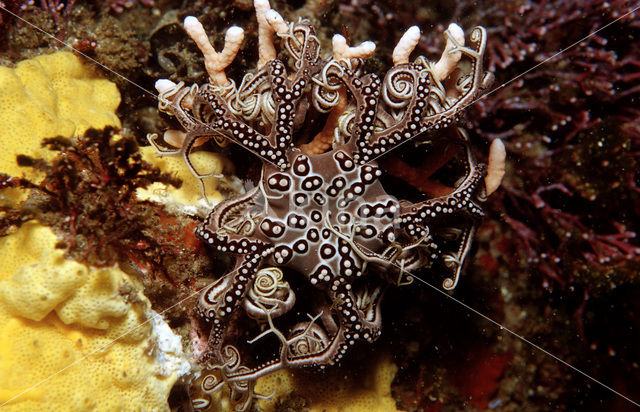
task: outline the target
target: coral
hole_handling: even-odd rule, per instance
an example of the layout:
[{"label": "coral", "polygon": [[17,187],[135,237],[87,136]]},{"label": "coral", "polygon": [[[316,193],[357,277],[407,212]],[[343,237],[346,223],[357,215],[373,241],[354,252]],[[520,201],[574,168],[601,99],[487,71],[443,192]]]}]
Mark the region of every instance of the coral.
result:
[{"label": "coral", "polygon": [[[477,152],[485,151],[496,137],[504,139],[510,156],[504,188],[489,199],[486,220],[476,236],[477,254],[454,296],[637,400],[637,315],[638,290],[628,288],[640,279],[638,247],[638,159],[640,112],[635,108],[638,96],[638,25],[637,12],[487,97],[467,110],[466,126]],[[383,339],[393,339],[395,356],[408,351],[416,331],[429,336],[409,362],[402,364],[393,389],[397,400],[408,385],[416,398],[404,403],[406,410],[460,410],[494,408],[499,410],[582,409],[604,408],[616,410],[625,408],[594,386],[583,389],[584,381],[528,347],[496,332],[498,345],[490,327],[470,321],[428,293],[406,296],[420,285],[401,289],[404,298],[389,302],[391,290],[385,294]],[[299,15],[312,17],[324,50],[335,32],[342,33],[350,45],[373,39],[378,49],[365,68],[380,74],[385,63],[391,64],[391,50],[402,34],[398,28],[415,24],[428,29],[419,35],[417,50],[434,58],[445,44],[440,38],[450,20],[468,28],[481,23],[489,32],[485,62],[490,69],[496,68],[499,85],[640,4],[635,1],[516,0],[435,2],[350,0],[277,3],[291,22]],[[217,276],[212,271],[183,263],[216,253],[204,250],[191,232],[196,221],[158,213],[159,208],[143,198],[179,206],[177,210],[201,215],[206,207],[197,185],[182,169],[180,190],[166,183],[151,183],[152,189],[135,188],[138,199],[127,198],[119,211],[113,193],[126,179],[97,187],[82,186],[83,196],[74,196],[47,221],[56,222],[55,231],[77,256],[88,251],[90,260],[98,253],[140,269],[147,283],[165,291],[163,305],[172,304],[183,295],[160,274],[165,270],[181,289],[194,290]],[[4,2],[9,8],[101,61],[142,85],[151,85],[151,78],[165,77],[190,83],[207,81],[200,54],[180,25],[185,14],[196,14],[211,32],[223,33],[227,23],[245,27],[245,42],[227,75],[238,83],[245,71],[255,68],[258,31],[249,0],[217,3],[193,2],[172,10],[176,2],[156,2],[156,8],[137,7],[120,14],[107,13],[120,24],[112,25],[94,12],[108,4],[132,4],[126,0],[76,3],[75,9],[61,8],[59,14],[74,24],[55,25],[56,15],[16,7],[28,0]],[[448,190],[423,177],[434,173],[432,160],[412,157],[414,147],[389,154],[380,167],[394,176],[392,183],[412,189],[421,197]],[[7,33],[0,41],[2,63],[42,52],[38,47],[54,44],[29,27],[12,30],[19,21],[0,11],[0,34]],[[4,215],[11,231],[34,215],[32,206],[52,203],[43,191],[65,181],[52,178],[52,185],[32,191],[6,188],[0,193],[0,207],[17,204],[26,192],[33,195],[20,213]],[[135,111],[153,103],[133,88],[123,88],[123,124],[139,136],[174,124],[159,125],[159,116],[147,116],[157,124],[143,128]],[[489,354],[515,351],[498,382],[491,373],[502,360],[459,347],[466,343],[490,346]],[[225,154],[233,157],[239,173],[250,180],[259,162],[232,146]],[[331,148],[334,126],[347,104],[332,109],[318,149],[305,154],[319,154]],[[401,306],[423,313],[424,323],[408,322],[406,337],[394,329]],[[169,172],[180,167],[178,159],[146,157],[150,149],[142,148],[143,159]],[[225,192],[213,176],[205,191],[212,204]],[[81,174],[98,175],[93,164],[58,163]],[[160,17],[170,23],[150,34],[149,30]],[[79,22],[80,11],[94,21],[95,25]],[[350,379],[360,375],[345,367],[339,369]],[[334,375],[323,374],[316,380],[338,382]],[[126,24],[130,15],[148,26]],[[109,206],[106,215],[93,213],[103,205]],[[472,334],[480,329],[490,334],[488,339]],[[101,198],[107,199],[92,210],[87,206]],[[134,228],[107,236],[116,227]],[[480,397],[474,390],[491,385]],[[287,371],[273,374],[291,380]],[[421,371],[420,380],[411,369],[412,365]],[[470,365],[476,373],[477,383],[469,374]],[[145,53],[150,64],[140,68]],[[452,377],[470,377],[466,384]],[[220,410],[231,410],[227,394],[227,402]],[[187,257],[177,259],[183,246]],[[108,222],[104,231],[96,222]],[[20,185],[14,178],[5,185]],[[42,149],[32,157],[45,157]],[[222,48],[222,37],[213,44]],[[310,393],[317,386],[304,386]]]},{"label": "coral", "polygon": [[16,155],[21,154],[32,156],[40,152],[40,146],[43,138],[58,136],[72,137],[82,134],[89,128],[102,128],[106,126],[120,127],[120,121],[114,113],[120,102],[120,94],[113,83],[101,78],[77,56],[68,52],[59,52],[41,56],[18,63],[15,68],[0,67],[0,139],[3,143],[3,148],[0,158],[3,173],[19,176],[28,171],[17,164]]},{"label": "coral", "polygon": [[[114,84],[100,78],[71,53],[57,53],[19,63],[15,69],[0,68],[2,110],[0,116],[7,126],[2,132],[2,141],[8,143],[0,161],[3,172],[0,177],[0,229],[3,257],[10,265],[3,266],[0,281],[0,322],[3,326],[0,379],[3,383],[1,402],[18,397],[5,407],[9,410],[123,410],[134,404],[148,410],[168,410],[167,396],[177,377],[190,370],[179,341],[159,315],[155,315],[139,284],[115,266],[119,262],[132,273],[154,274],[143,279],[146,287],[165,271],[149,272],[162,264],[172,273],[186,274],[184,262],[173,257],[198,249],[198,243],[190,240],[193,229],[150,202],[138,202],[135,198],[135,189],[157,182],[178,186],[179,182],[144,162],[133,139],[115,134],[113,129],[99,132],[88,128],[121,125],[114,112],[121,99]],[[63,369],[74,361],[80,362],[21,396],[22,391]],[[176,247],[171,246],[174,239],[181,240]],[[159,291],[171,284],[158,284]],[[83,263],[67,260],[69,255]],[[34,218],[51,228],[41,227]],[[102,267],[89,268],[86,262]],[[166,253],[170,245],[176,253]],[[186,258],[191,266],[197,260]]]},{"label": "coral", "polygon": [[[607,288],[601,280],[613,275],[615,283],[634,279],[640,256],[640,244],[636,235],[640,229],[632,217],[639,208],[638,155],[640,136],[636,127],[640,114],[634,107],[640,90],[635,83],[639,75],[639,43],[627,40],[638,36],[637,10],[639,1],[581,2],[555,0],[551,1],[460,1],[451,9],[443,8],[439,21],[458,20],[467,24],[485,24],[491,28],[487,45],[488,69],[498,68],[498,88],[478,101],[470,110],[467,123],[474,141],[491,141],[500,137],[511,155],[512,164],[504,191],[490,200],[489,209],[494,216],[505,214],[504,233],[517,243],[519,252],[502,262],[513,270],[522,270],[526,264],[544,285],[564,289],[573,285],[589,289],[592,296]],[[391,10],[383,10],[391,21],[404,18]],[[436,44],[438,39],[428,32],[423,44]],[[595,29],[614,23],[611,27],[592,35]]]},{"label": "coral", "polygon": [[13,21],[16,15],[20,17],[31,13],[35,13],[47,16],[51,19],[55,26],[59,27],[67,22],[76,0],[65,1],[57,0],[42,0],[37,3],[33,0],[14,0],[0,3],[0,29],[10,21]]},{"label": "coral", "polygon": [[[39,1],[41,9],[46,13],[49,14],[56,24],[57,26],[61,26],[64,23],[66,23],[72,10],[73,10],[76,0],[43,0]],[[27,2],[24,6],[33,6],[33,2]]]},{"label": "coral", "polygon": [[5,22],[9,19],[12,19],[14,14],[19,16],[24,5],[19,1],[13,1],[5,3],[0,3],[3,6],[0,9],[0,34],[4,30],[4,26],[8,23]]},{"label": "coral", "polygon": [[206,33],[201,23],[194,17],[191,16],[186,18],[184,24],[185,30],[203,52],[206,69],[210,76],[211,81],[222,86],[228,85],[229,81],[226,76],[224,70],[234,59],[242,43],[244,36],[243,29],[235,26],[228,29],[225,39],[225,46],[220,52],[216,52],[212,45],[210,44]]},{"label": "coral", "polygon": [[[23,230],[17,233],[11,238],[3,238],[3,270],[0,291],[0,299],[3,303],[5,310],[15,315],[39,322],[62,302],[67,301],[86,281],[88,274],[88,268],[82,264],[65,259],[63,251],[58,250],[54,252],[46,248],[55,246],[56,238],[49,230],[28,222]],[[22,249],[22,253],[11,255],[12,249]],[[31,265],[32,262],[40,262],[35,266]],[[41,238],[41,243],[35,240]]]},{"label": "coral", "polygon": [[149,322],[152,315],[150,304],[134,281],[116,267],[96,269],[65,259],[63,250],[55,248],[59,240],[51,230],[35,222],[27,222],[16,233],[0,239],[0,250],[3,268],[0,274],[0,351],[0,400],[7,411],[39,410],[125,410],[134,405],[147,410],[168,410],[167,398],[170,389],[180,373],[186,371],[181,364],[157,363],[157,351],[168,346],[157,339],[153,326],[161,323]]}]

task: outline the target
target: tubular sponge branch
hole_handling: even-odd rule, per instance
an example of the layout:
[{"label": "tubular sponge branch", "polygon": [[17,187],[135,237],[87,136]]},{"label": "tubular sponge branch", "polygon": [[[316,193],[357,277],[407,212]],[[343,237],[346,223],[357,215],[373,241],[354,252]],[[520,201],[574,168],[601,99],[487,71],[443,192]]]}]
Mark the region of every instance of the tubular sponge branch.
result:
[{"label": "tubular sponge branch", "polygon": [[412,26],[407,30],[398,42],[396,46],[393,51],[392,58],[394,65],[397,65],[409,63],[409,57],[415,48],[419,41],[420,37],[420,29],[416,26]]},{"label": "tubular sponge branch", "polygon": [[506,153],[505,146],[501,139],[497,138],[493,140],[490,146],[488,161],[487,172],[485,179],[486,194],[489,196],[497,190],[501,183],[505,173]]},{"label": "tubular sponge branch", "polygon": [[221,52],[217,52],[211,44],[201,23],[194,16],[187,16],[184,21],[184,27],[188,34],[194,41],[203,54],[205,63],[205,67],[212,81],[219,86],[226,86],[230,84],[224,71],[232,62],[235,58],[244,38],[244,32],[242,28],[235,26],[230,27],[227,31],[225,37],[225,44]]},{"label": "tubular sponge branch", "polygon": [[336,60],[354,58],[361,58],[365,59],[371,57],[375,51],[376,45],[370,41],[365,41],[358,46],[352,47],[348,46],[346,39],[341,35],[337,34],[334,35],[332,40],[333,50],[333,58]]},{"label": "tubular sponge branch", "polygon": [[444,52],[438,62],[433,67],[433,72],[436,78],[441,81],[451,74],[458,64],[461,58],[461,53],[455,49],[465,45],[464,33],[461,27],[455,23],[451,23],[445,33],[447,40]]},{"label": "tubular sponge branch", "polygon": [[267,62],[277,57],[277,53],[273,41],[273,33],[284,33],[288,31],[288,26],[280,15],[276,11],[272,9],[268,0],[255,0],[254,3],[258,25],[259,56],[257,66],[258,69],[262,68]]}]

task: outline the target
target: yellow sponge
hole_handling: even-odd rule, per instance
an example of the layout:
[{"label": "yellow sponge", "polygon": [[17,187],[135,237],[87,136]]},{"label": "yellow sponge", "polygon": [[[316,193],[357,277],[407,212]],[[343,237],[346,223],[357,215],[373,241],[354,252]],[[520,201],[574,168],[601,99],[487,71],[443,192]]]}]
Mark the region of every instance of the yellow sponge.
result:
[{"label": "yellow sponge", "polygon": [[[88,270],[84,265],[64,259],[62,251],[51,253],[41,249],[42,243],[36,248],[27,246],[34,240],[22,238],[19,248],[31,256],[21,256],[20,254],[5,262],[4,277],[13,272],[13,275],[0,281],[0,302],[4,303],[5,309],[17,316],[36,321],[40,321],[62,302],[70,298],[81,285],[86,282]],[[42,230],[33,231],[46,242],[48,233]],[[40,263],[32,266],[27,263],[31,259]],[[23,262],[17,262],[20,257]],[[10,270],[7,266],[14,266]],[[14,241],[18,240],[16,235]]]},{"label": "yellow sponge", "polygon": [[3,149],[0,153],[0,164],[3,172],[17,177],[30,171],[18,166],[15,159],[18,154],[43,156],[46,152],[39,151],[42,138],[59,136],[72,137],[83,133],[89,128],[120,127],[120,122],[115,113],[120,101],[120,95],[114,83],[101,78],[77,56],[68,52],[58,52],[53,54],[40,56],[18,63],[15,68],[0,67],[0,135],[0,139]]},{"label": "yellow sponge", "polygon": [[57,238],[51,230],[34,222],[27,222],[15,233],[0,240],[0,325],[0,406],[3,411],[121,411],[130,409],[156,411],[168,410],[167,397],[179,371],[158,363],[156,351],[161,343],[155,332],[156,318],[152,323],[150,303],[131,279],[116,267],[96,269],[65,259],[61,250],[55,248]]},{"label": "yellow sponge", "polygon": [[[182,157],[174,156],[160,156],[152,146],[141,147],[143,159],[165,172],[170,173],[182,180],[182,186],[178,189],[162,183],[154,183],[146,188],[137,189],[137,195],[140,200],[150,200],[164,204],[169,207],[188,214],[206,216],[213,206],[224,199],[223,195],[218,191],[219,179],[212,176],[203,179],[207,199],[203,198],[200,182],[187,167]],[[220,175],[225,171],[232,170],[232,163],[221,154],[205,151],[197,151],[190,154],[190,159],[199,174],[215,174]]]},{"label": "yellow sponge", "polygon": [[360,380],[346,379],[346,376],[354,376],[347,372],[343,372],[338,368],[333,368],[328,371],[326,376],[320,377],[314,374],[295,372],[288,370],[281,370],[259,379],[255,388],[256,393],[263,395],[273,395],[270,399],[258,400],[261,412],[275,412],[278,402],[290,397],[301,398],[306,401],[304,409],[313,412],[397,412],[396,403],[391,394],[391,384],[396,374],[398,368],[388,355],[381,355],[372,361],[369,370],[362,374]]}]

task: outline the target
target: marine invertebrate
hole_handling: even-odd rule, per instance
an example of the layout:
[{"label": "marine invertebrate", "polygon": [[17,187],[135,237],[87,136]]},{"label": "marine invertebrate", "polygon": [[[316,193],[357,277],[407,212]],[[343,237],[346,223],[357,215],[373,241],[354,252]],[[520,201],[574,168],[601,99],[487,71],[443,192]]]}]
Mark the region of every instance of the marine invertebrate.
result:
[{"label": "marine invertebrate", "polygon": [[[449,45],[437,65],[421,57],[409,64],[408,57],[415,44],[415,28],[403,37],[394,54],[396,63],[383,78],[362,72],[363,59],[373,51],[368,47],[344,50],[322,59],[314,28],[307,22],[288,23],[264,1],[255,1],[260,29],[260,62],[257,71],[246,75],[238,87],[221,72],[229,62],[229,53],[215,53],[194,17],[185,18],[185,27],[204,52],[211,83],[187,87],[162,79],[155,84],[160,93],[160,109],[176,117],[185,130],[175,150],[166,149],[153,134],[149,139],[162,154],[182,156],[198,179],[207,176],[196,171],[190,160],[193,147],[201,140],[226,138],[262,158],[262,175],[258,185],[245,194],[219,203],[196,231],[200,238],[220,251],[237,256],[232,270],[202,291],[197,307],[208,342],[200,361],[215,372],[203,380],[202,389],[207,394],[227,384],[238,410],[250,405],[255,379],[283,368],[310,366],[323,368],[342,359],[350,347],[360,341],[372,341],[381,333],[380,301],[387,286],[407,282],[406,270],[437,269],[449,274],[441,283],[446,290],[455,288],[476,227],[483,215],[480,203],[485,198],[484,167],[476,162],[465,133],[452,127],[453,133],[435,133],[453,124],[462,110],[490,83],[491,76],[481,69],[487,33],[479,26],[471,31],[469,47],[462,44],[462,30],[454,24],[446,33]],[[388,194],[379,179],[384,174],[375,159],[418,135],[433,142],[446,142],[460,146],[462,155],[446,161],[454,171],[447,194],[414,203]],[[295,145],[314,139],[312,118],[331,118],[332,148],[325,153],[305,154]],[[239,329],[260,330],[249,344],[260,341],[264,347],[272,346],[276,355],[250,366],[235,337]],[[290,63],[289,67],[272,52],[272,33],[280,37]],[[241,31],[234,28],[228,30],[225,51],[236,50]],[[307,294],[304,304],[297,307],[295,298],[301,290]],[[504,156],[496,155],[497,162],[504,163]],[[340,109],[338,117],[327,113]]]}]

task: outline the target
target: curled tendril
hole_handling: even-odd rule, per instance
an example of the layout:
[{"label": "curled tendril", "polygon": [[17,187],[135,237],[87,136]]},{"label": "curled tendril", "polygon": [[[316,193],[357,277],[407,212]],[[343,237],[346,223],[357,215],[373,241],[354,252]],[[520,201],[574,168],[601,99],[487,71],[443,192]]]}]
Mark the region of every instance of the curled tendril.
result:
[{"label": "curled tendril", "polygon": [[315,34],[313,34],[311,27],[306,24],[290,23],[289,32],[277,35],[283,39],[283,44],[288,53],[295,59],[294,67],[299,70],[303,62],[303,54],[309,43],[313,42],[316,45],[311,49],[314,53],[310,60],[315,62],[319,59],[320,45],[319,40]]},{"label": "curled tendril", "polygon": [[221,93],[228,105],[230,111],[237,116],[239,116],[248,121],[255,121],[260,117],[265,124],[270,124],[275,116],[275,103],[272,96],[271,87],[266,71],[264,70],[257,73],[249,73],[245,75],[239,88],[236,90],[234,84],[225,86]]},{"label": "curled tendril", "polygon": [[207,394],[214,392],[221,388],[224,382],[219,380],[215,375],[211,374],[204,377],[201,384],[201,388],[204,393]]},{"label": "curled tendril", "polygon": [[223,86],[211,84],[211,89],[222,97],[226,100],[229,100],[237,91],[235,81],[229,79],[228,84]]},{"label": "curled tendril", "polygon": [[456,88],[459,93],[464,93],[468,91],[472,86],[472,79],[471,75],[464,75],[466,76],[462,76],[457,80],[456,84]]},{"label": "curled tendril", "polygon": [[339,103],[339,95],[338,90],[333,90],[321,88],[317,86],[313,88],[313,99],[312,101],[315,109],[319,112],[324,113],[328,112]]},{"label": "curled tendril", "polygon": [[192,96],[198,92],[198,86],[195,84],[185,89],[185,83],[181,81],[174,86],[162,92],[158,96],[158,107],[160,111],[171,114],[173,113],[171,107],[175,101],[182,109],[189,109],[189,107],[182,107],[187,105],[182,104],[182,100],[187,96]]},{"label": "curled tendril", "polygon": [[459,277],[460,270],[462,263],[459,258],[451,254],[444,254],[443,258],[445,266],[454,271],[454,276],[445,279],[442,285],[445,290],[450,290],[454,289],[457,284]]},{"label": "curled tendril", "polygon": [[283,274],[280,269],[273,267],[264,268],[257,272],[256,276],[244,302],[244,306],[247,313],[252,318],[263,321],[267,319],[267,316],[276,317],[288,312],[295,305],[295,294],[287,282],[283,280]]},{"label": "curled tendril", "polygon": [[407,70],[406,68],[401,66],[393,69],[386,75],[383,84],[382,93],[382,97],[385,103],[386,104],[393,109],[397,110],[406,106],[410,103],[411,99],[415,93],[415,82],[416,80],[411,70]]},{"label": "curled tendril", "polygon": [[223,348],[222,352],[222,356],[224,360],[224,368],[231,371],[235,371],[239,367],[240,363],[240,355],[238,349],[232,345],[228,345]]},{"label": "curled tendril", "polygon": [[184,88],[185,83],[182,81],[174,86],[158,94],[158,106],[159,110],[163,112],[167,112],[168,107],[172,104],[172,98],[177,93]]},{"label": "curled tendril", "polygon": [[304,356],[320,352],[329,345],[329,339],[326,333],[322,327],[311,320],[311,321],[299,323],[292,328],[291,337],[288,339],[290,352],[295,356]]},{"label": "curled tendril", "polygon": [[247,96],[241,100],[237,94],[234,99],[229,102],[229,108],[234,114],[238,116],[242,116],[245,120],[252,121],[258,118],[260,114],[261,110],[261,106],[260,102],[261,94],[252,94]]},{"label": "curled tendril", "polygon": [[272,122],[275,115],[275,102],[274,102],[271,90],[266,90],[260,93],[249,94],[243,96],[237,95],[235,99],[231,101],[230,107],[233,113],[249,121],[256,121],[260,115],[262,121],[269,125]]},{"label": "curled tendril", "polygon": [[345,143],[352,135],[354,125],[355,115],[355,111],[353,108],[349,108],[338,118],[338,126],[336,129],[337,136],[335,140],[340,143]]},{"label": "curled tendril", "polygon": [[258,273],[254,282],[252,291],[256,294],[260,296],[269,297],[273,297],[277,290],[279,285],[282,281],[283,275],[281,270],[277,268],[268,268],[262,270]]},{"label": "curled tendril", "polygon": [[259,103],[261,111],[261,116],[262,121],[266,124],[271,124],[275,116],[276,104],[273,97],[272,90],[266,90],[260,97]]},{"label": "curled tendril", "polygon": [[[236,347],[229,345],[222,349],[220,356],[224,361],[224,363],[208,367],[213,371],[220,374],[220,378],[213,374],[205,376],[201,384],[201,389],[204,395],[208,395],[220,389],[222,386],[227,385],[230,392],[230,402],[235,405],[235,411],[246,411],[250,405],[253,398],[255,397],[254,392],[255,381],[243,379],[232,379],[233,374],[240,374],[248,372],[249,368],[240,365],[240,357],[239,352]],[[211,401],[210,396],[204,396],[201,398],[195,399],[192,404],[195,409],[205,409],[210,405]]]},{"label": "curled tendril", "polygon": [[344,76],[344,68],[341,63],[350,66],[348,61],[339,62],[334,59],[324,66],[320,73],[312,77],[313,84],[312,93],[314,107],[320,112],[326,113],[338,104],[339,100],[339,90],[343,86],[340,78]]}]

